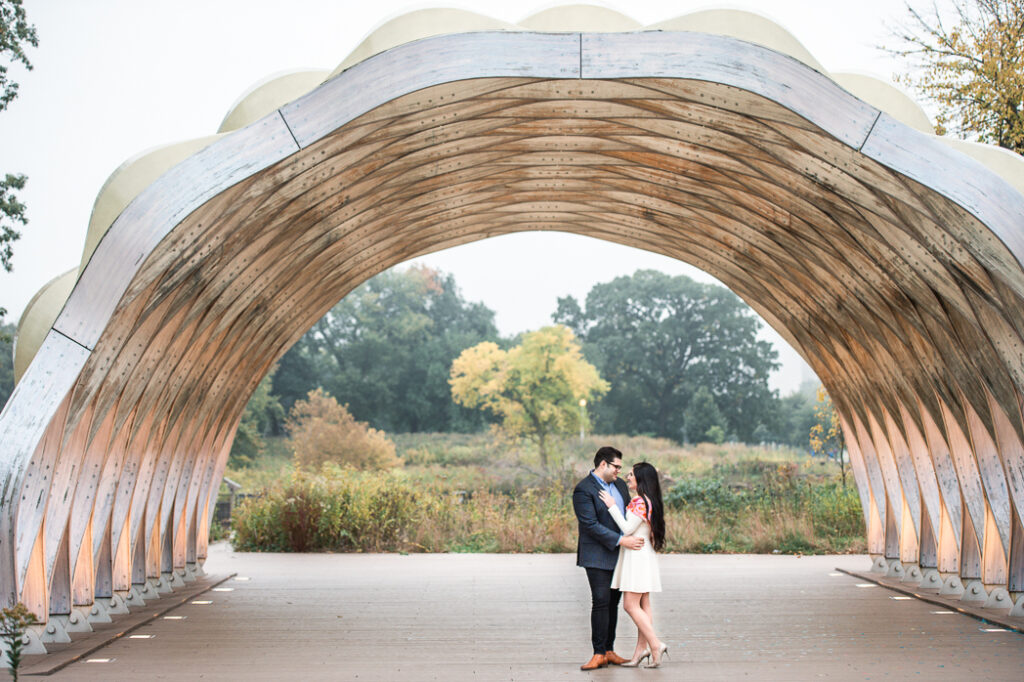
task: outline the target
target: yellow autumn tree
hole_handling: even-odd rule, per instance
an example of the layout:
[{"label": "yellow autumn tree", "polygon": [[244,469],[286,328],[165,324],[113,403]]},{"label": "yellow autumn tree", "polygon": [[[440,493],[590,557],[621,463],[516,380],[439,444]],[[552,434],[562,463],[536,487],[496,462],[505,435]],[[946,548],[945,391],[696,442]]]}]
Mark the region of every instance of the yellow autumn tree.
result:
[{"label": "yellow autumn tree", "polygon": [[908,3],[909,21],[894,32],[903,45],[887,51],[910,60],[914,72],[898,77],[901,82],[910,86],[939,106],[936,130],[941,135],[948,129],[961,136],[997,145],[1024,155],[1024,0],[951,0],[943,4],[934,3],[928,12],[918,11]]},{"label": "yellow autumn tree", "polygon": [[823,387],[819,387],[817,393],[817,400],[813,408],[816,421],[810,431],[809,444],[811,449],[816,455],[829,457],[834,459],[839,463],[843,486],[846,487],[846,478],[847,468],[844,453],[845,444],[839,415],[830,397]]},{"label": "yellow autumn tree", "polygon": [[396,455],[395,446],[385,433],[358,421],[330,395],[319,388],[308,393],[307,399],[296,401],[285,424],[290,437],[290,442],[296,466],[316,470],[328,462],[360,469],[375,470],[387,469],[400,465],[401,461]]},{"label": "yellow autumn tree", "polygon": [[465,350],[452,364],[449,381],[454,401],[462,406],[488,410],[501,419],[500,429],[510,437],[525,437],[537,443],[542,465],[548,466],[550,437],[569,433],[579,428],[581,419],[586,419],[579,406],[580,399],[592,402],[608,391],[609,385],[599,375],[597,369],[583,358],[580,346],[572,332],[566,326],[556,325],[525,334],[520,344],[506,351],[491,342],[484,342]]}]

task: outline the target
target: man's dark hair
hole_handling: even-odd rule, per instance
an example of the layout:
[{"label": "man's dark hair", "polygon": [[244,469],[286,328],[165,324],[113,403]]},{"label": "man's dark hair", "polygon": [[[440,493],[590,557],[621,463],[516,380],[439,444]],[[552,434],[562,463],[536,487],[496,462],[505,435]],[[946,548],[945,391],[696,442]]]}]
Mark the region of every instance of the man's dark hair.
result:
[{"label": "man's dark hair", "polygon": [[594,458],[594,465],[595,469],[600,466],[601,461],[610,464],[616,459],[622,459],[622,453],[618,450],[610,446],[602,446],[597,452]]}]

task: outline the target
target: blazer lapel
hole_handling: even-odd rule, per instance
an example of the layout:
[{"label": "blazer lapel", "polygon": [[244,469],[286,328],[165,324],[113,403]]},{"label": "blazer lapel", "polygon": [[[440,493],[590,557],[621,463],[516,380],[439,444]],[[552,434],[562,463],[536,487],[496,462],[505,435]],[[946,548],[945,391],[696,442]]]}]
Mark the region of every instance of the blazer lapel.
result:
[{"label": "blazer lapel", "polygon": [[594,498],[598,521],[610,529],[615,530],[619,529],[617,525],[604,504],[600,499],[599,493],[604,489],[592,474],[588,474],[588,479],[590,491]]}]

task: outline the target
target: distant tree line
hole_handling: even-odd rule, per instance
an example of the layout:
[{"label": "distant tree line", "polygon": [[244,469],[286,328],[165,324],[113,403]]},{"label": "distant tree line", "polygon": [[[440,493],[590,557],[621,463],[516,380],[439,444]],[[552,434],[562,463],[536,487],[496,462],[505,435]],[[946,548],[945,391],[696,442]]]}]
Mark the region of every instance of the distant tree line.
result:
[{"label": "distant tree line", "polygon": [[[777,365],[777,355],[769,343],[755,338],[761,321],[738,297],[723,287],[649,270],[593,286],[583,305],[571,297],[561,298],[552,321],[567,328],[609,388],[603,398],[587,405],[588,428],[604,433],[647,434],[685,442],[717,441],[772,442],[807,448],[809,431],[814,424],[815,385],[781,399],[768,385],[768,375]],[[236,456],[251,457],[259,450],[261,437],[286,434],[286,417],[297,401],[307,401],[310,391],[321,391],[346,406],[352,418],[386,432],[477,432],[493,422],[509,423],[509,409],[473,410],[488,402],[495,407],[505,400],[493,387],[490,399],[453,401],[452,366],[463,351],[488,341],[490,358],[518,349],[527,337],[501,338],[496,330],[493,311],[480,303],[465,301],[451,275],[422,267],[390,270],[370,279],[343,299],[287,352],[255,391],[235,441]]]}]

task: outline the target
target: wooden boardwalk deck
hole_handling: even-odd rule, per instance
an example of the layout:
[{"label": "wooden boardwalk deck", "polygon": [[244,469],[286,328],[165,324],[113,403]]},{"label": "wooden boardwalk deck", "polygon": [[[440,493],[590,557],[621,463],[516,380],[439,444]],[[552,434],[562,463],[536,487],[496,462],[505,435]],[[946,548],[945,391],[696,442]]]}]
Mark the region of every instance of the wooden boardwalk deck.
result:
[{"label": "wooden boardwalk deck", "polygon": [[[588,594],[585,577],[570,555],[283,555],[237,554],[220,545],[212,548],[208,571],[239,576],[201,598],[210,604],[187,603],[165,614],[183,619],[160,618],[131,633],[154,635],[146,639],[121,638],[88,657],[110,662],[76,662],[52,676],[58,680],[210,679],[222,680],[533,680],[790,680],[837,679],[1020,680],[1024,664],[1024,636],[1014,632],[987,632],[985,623],[961,614],[939,614],[937,606],[913,599],[892,599],[897,594],[882,587],[857,587],[861,580],[833,571],[838,566],[855,570],[870,566],[865,556],[806,557],[722,555],[673,555],[661,557],[665,591],[654,601],[657,622],[672,654],[661,670],[606,669],[587,674],[577,669],[589,656]],[[628,655],[636,631],[623,613],[617,651]]]}]

